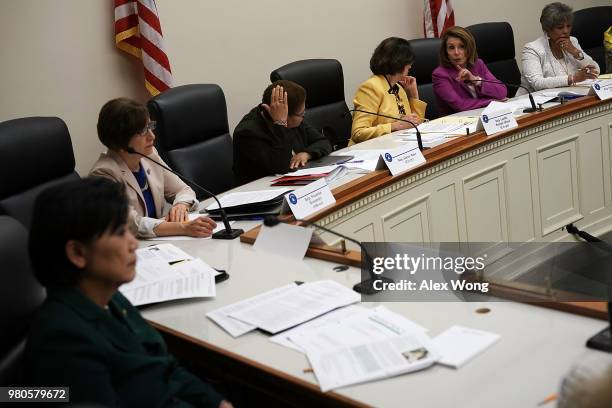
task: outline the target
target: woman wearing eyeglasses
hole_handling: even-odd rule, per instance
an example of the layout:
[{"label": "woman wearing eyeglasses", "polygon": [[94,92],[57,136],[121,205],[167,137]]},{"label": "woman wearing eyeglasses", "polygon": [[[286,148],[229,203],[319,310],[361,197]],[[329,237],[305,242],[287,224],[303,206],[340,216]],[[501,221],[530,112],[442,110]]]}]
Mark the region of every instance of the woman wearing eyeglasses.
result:
[{"label": "woman wearing eyeglasses", "polygon": [[309,161],[328,155],[332,150],[331,144],[327,138],[304,121],[306,94],[305,89],[297,83],[286,80],[279,80],[269,85],[265,90],[262,97],[262,103],[245,115],[235,129],[233,137],[233,170],[238,184],[244,184],[262,177],[277,174],[282,174],[305,165]]},{"label": "woman wearing eyeglasses", "polygon": [[[183,235],[195,237],[206,237],[211,235],[216,223],[208,217],[199,217],[190,221],[188,215],[189,211],[196,210],[198,205],[195,192],[178,177],[150,161],[136,154],[127,153],[128,147],[157,161],[165,164],[154,147],[155,136],[152,131],[155,127],[155,122],[150,121],[148,111],[144,105],[126,98],[118,98],[107,102],[100,111],[97,127],[99,140],[108,148],[107,153],[102,153],[90,172],[90,175],[102,176],[124,184],[130,204],[130,215],[131,225],[139,238],[148,238],[158,236]],[[168,205],[170,209],[166,212]]]},{"label": "woman wearing eyeglasses", "polygon": [[[414,59],[414,55],[408,41],[397,37],[391,37],[382,41],[375,50],[370,61],[370,68],[373,74],[369,79],[362,83],[356,93],[353,101],[355,109],[372,112],[378,114],[409,120],[417,125],[423,122],[427,103],[419,100],[416,79],[408,74]],[[410,128],[412,125],[403,121],[360,112],[354,112],[352,126],[350,145],[357,143],[399,130]]]}]

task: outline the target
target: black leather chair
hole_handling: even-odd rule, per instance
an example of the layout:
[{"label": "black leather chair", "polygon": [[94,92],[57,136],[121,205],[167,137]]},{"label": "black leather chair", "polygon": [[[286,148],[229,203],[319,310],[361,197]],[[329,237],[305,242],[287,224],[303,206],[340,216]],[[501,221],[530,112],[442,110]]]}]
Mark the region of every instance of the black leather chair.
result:
[{"label": "black leather chair", "polygon": [[31,117],[11,120],[0,123],[0,213],[12,216],[29,228],[34,201],[40,191],[52,185],[79,178],[75,170],[75,160],[70,135],[64,121],[55,117]]},{"label": "black leather chair", "polygon": [[[477,48],[478,56],[484,61],[491,72],[498,80],[517,85],[521,83],[521,74],[515,58],[515,48],[513,30],[510,24],[506,22],[490,22],[472,25],[465,28],[474,36]],[[514,97],[519,88],[508,86],[508,97]]]},{"label": "black leather chair", "polygon": [[441,41],[439,38],[425,38],[410,40],[409,42],[413,50],[415,57],[415,61],[409,74],[416,78],[419,98],[427,103],[427,107],[425,115],[426,119],[434,119],[441,116],[436,103],[436,99],[434,94],[432,80],[432,72],[439,64],[438,58]]},{"label": "black leather chair", "polygon": [[[201,185],[215,194],[226,191],[234,187],[233,164],[233,147],[229,129],[225,97],[221,88],[215,84],[194,84],[175,87],[160,94],[147,102],[151,119],[156,121],[156,146],[161,156],[170,167]],[[201,200],[209,196],[204,191],[189,183]]]},{"label": "black leather chair", "polygon": [[606,67],[605,58],[605,51],[603,45],[603,34],[606,29],[612,25],[612,6],[598,6],[575,11],[572,30],[572,36],[576,37],[584,51],[596,61],[599,65],[601,72],[605,72]]},{"label": "black leather chair", "polygon": [[309,59],[292,62],[271,72],[270,77],[271,82],[279,80],[289,80],[297,83],[306,89],[307,94],[305,119],[312,126],[326,135],[335,150],[345,147],[350,139],[352,119],[350,115],[345,114],[348,110],[345,99],[343,71],[340,62],[334,59]]},{"label": "black leather chair", "polygon": [[22,374],[21,363],[28,329],[33,313],[42,302],[45,296],[44,288],[38,283],[31,271],[27,249],[27,230],[16,220],[7,216],[0,216],[0,257],[2,264],[0,271],[0,279],[3,283],[0,287],[0,306],[2,310],[0,314],[0,374],[0,386],[16,385],[20,383]]}]

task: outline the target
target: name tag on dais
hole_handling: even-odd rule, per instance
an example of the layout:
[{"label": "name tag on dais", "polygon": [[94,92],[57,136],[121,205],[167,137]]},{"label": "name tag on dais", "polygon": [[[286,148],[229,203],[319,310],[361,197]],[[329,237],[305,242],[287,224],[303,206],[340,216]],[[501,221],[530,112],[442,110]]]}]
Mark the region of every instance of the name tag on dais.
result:
[{"label": "name tag on dais", "polygon": [[511,109],[506,107],[499,109],[489,109],[490,105],[480,116],[480,121],[487,135],[490,135],[518,127],[516,120],[513,115]]},{"label": "name tag on dais", "polygon": [[426,161],[423,155],[415,143],[410,143],[393,150],[381,153],[381,158],[393,176],[406,171],[419,165]]},{"label": "name tag on dais", "polygon": [[331,192],[324,178],[322,178],[285,195],[285,198],[293,214],[296,219],[303,219],[319,211],[328,206],[333,205],[336,201]]},{"label": "name tag on dais", "polygon": [[608,79],[604,80],[599,80],[594,82],[591,87],[589,94],[593,95],[593,94],[597,95],[600,100],[604,100],[612,98],[612,79]]}]

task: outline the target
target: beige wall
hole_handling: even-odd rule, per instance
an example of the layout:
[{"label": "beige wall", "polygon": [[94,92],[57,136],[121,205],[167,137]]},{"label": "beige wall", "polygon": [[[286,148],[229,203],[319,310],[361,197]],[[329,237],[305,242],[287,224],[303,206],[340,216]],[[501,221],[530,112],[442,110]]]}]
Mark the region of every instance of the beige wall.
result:
[{"label": "beige wall", "polygon": [[[421,37],[422,0],[298,0],[219,1],[197,0],[157,0],[162,25],[176,85],[192,83],[219,83],[226,95],[231,129],[247,111],[258,102],[271,70],[290,61],[307,58],[337,58],[343,64],[348,104],[358,84],[369,75],[368,62],[372,50],[381,39],[391,35],[409,38]],[[0,57],[2,75],[0,79],[0,120],[37,115],[57,115],[67,122],[73,139],[78,171],[84,176],[102,148],[96,139],[95,126],[98,110],[107,99],[122,95],[146,101],[141,70],[133,58],[117,50],[113,42],[113,0],[0,0]],[[475,0],[455,0],[456,24],[465,25],[488,21],[509,21],[514,27],[517,47],[540,34],[538,20],[541,7],[549,1],[522,1],[492,0],[485,3]],[[572,3],[575,9],[608,4],[609,0],[580,0]]]}]

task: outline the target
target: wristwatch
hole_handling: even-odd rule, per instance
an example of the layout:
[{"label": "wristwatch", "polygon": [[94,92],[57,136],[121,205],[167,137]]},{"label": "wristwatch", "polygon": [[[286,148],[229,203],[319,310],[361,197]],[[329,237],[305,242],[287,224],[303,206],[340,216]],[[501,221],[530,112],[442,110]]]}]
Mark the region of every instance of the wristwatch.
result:
[{"label": "wristwatch", "polygon": [[582,60],[584,59],[584,55],[582,51],[579,51],[578,56],[575,58],[578,60]]}]

